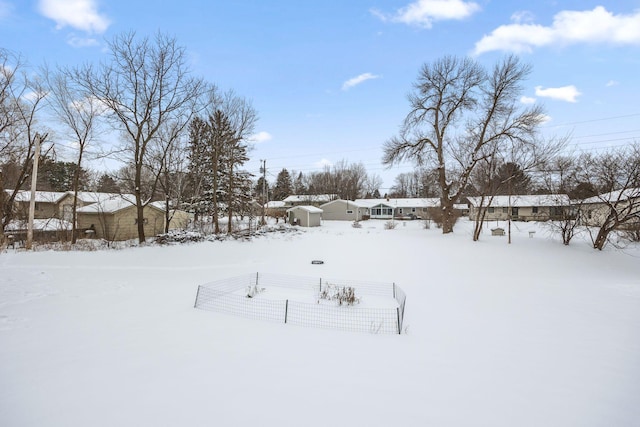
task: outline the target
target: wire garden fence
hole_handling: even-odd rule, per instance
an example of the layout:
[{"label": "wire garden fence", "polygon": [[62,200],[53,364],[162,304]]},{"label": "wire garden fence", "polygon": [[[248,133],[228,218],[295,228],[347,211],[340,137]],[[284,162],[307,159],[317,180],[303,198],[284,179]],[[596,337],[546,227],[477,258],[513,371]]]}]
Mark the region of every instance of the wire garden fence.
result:
[{"label": "wire garden fence", "polygon": [[[194,307],[199,309],[234,315],[252,319],[278,322],[302,326],[382,334],[402,334],[406,295],[400,287],[393,283],[377,283],[348,280],[329,280],[321,278],[300,277],[275,274],[255,273],[213,281],[199,286]],[[341,289],[352,287],[361,303],[352,305],[328,301],[322,298],[330,290]]]}]

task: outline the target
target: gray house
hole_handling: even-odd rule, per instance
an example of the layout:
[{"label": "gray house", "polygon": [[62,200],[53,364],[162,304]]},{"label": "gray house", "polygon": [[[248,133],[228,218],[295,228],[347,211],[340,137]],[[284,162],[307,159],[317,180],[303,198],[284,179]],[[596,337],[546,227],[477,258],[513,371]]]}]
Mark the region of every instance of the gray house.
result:
[{"label": "gray house", "polygon": [[369,210],[367,206],[363,204],[348,200],[339,199],[331,201],[320,206],[323,212],[321,217],[325,220],[359,221],[366,218],[369,214]]}]

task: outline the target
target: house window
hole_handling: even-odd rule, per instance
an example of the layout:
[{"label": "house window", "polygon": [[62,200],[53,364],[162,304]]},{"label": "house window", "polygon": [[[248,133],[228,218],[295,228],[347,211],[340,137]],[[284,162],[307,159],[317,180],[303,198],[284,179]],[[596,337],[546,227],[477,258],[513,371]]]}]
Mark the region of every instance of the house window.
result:
[{"label": "house window", "polygon": [[416,211],[416,208],[412,208],[411,211],[413,213],[417,212]]},{"label": "house window", "polygon": [[[148,219],[146,218],[143,219],[143,224],[146,225],[148,224]],[[136,217],[134,220],[134,224],[136,225],[138,224],[138,220]]]},{"label": "house window", "polygon": [[355,211],[348,209],[350,210],[346,210],[346,214],[353,214],[354,212]]},{"label": "house window", "polygon": [[539,207],[536,206],[532,207],[532,212],[533,214],[537,214],[538,212],[538,208]]},{"label": "house window", "polygon": [[495,210],[494,207],[488,207],[488,213],[494,213]]}]

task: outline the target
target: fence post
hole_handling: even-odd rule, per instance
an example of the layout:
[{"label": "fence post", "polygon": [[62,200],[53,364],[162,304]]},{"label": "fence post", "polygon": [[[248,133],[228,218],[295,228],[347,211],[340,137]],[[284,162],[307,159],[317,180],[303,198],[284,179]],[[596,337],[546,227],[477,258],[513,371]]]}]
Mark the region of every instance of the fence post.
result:
[{"label": "fence post", "polygon": [[398,306],[397,311],[398,329],[398,334],[401,334],[402,325],[401,323],[400,314],[400,310]]},{"label": "fence post", "polygon": [[285,302],[285,316],[284,321],[285,325],[287,323],[288,313],[288,298]]},{"label": "fence post", "polygon": [[196,298],[194,304],[194,308],[197,308],[198,299],[201,287],[201,286],[202,285],[198,286]]},{"label": "fence post", "polygon": [[319,290],[321,294],[322,291],[322,278],[320,278],[319,281]]},{"label": "fence post", "polygon": [[259,274],[257,271],[256,276],[256,288],[259,284]]}]

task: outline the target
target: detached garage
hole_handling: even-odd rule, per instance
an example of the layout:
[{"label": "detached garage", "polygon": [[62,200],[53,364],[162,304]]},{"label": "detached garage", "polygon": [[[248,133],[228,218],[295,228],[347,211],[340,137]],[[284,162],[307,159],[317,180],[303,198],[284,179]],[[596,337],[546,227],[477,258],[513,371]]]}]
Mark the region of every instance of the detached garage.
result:
[{"label": "detached garage", "polygon": [[320,226],[322,217],[323,210],[314,206],[296,206],[287,210],[287,220],[289,224],[295,225],[299,225],[303,227],[311,227]]}]

